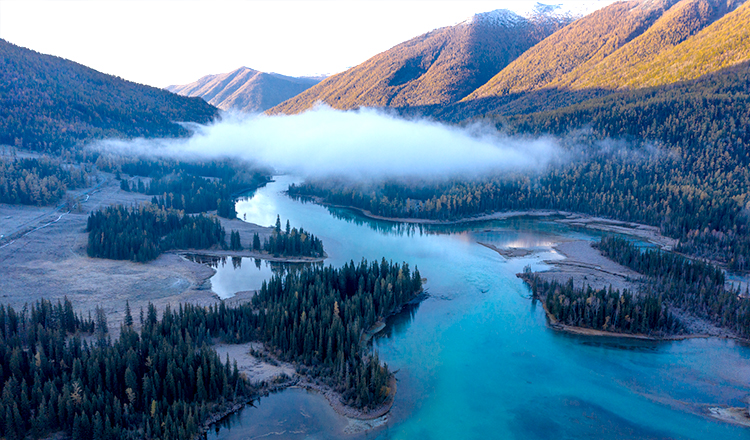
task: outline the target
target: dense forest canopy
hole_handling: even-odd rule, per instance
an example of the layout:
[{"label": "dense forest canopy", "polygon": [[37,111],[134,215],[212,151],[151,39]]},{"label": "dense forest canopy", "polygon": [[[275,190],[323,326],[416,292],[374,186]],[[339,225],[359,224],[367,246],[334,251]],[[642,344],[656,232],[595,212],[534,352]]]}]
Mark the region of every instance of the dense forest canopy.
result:
[{"label": "dense forest canopy", "polygon": [[403,305],[413,300],[422,289],[422,280],[417,269],[412,272],[406,263],[399,265],[385,260],[369,263],[363,259],[359,264],[351,262],[338,269],[330,267],[309,267],[283,275],[274,275],[253,298],[252,302],[260,311],[258,318],[259,336],[285,359],[298,362],[308,367],[311,376],[318,377],[340,393],[345,403],[360,408],[371,408],[383,402],[390,395],[389,382],[392,373],[380,363],[376,355],[367,355],[362,335],[379,321],[400,310]]},{"label": "dense forest canopy", "polygon": [[[255,391],[239,374],[237,367],[221,360],[206,344],[214,328],[180,326],[177,317],[187,320],[194,308],[173,312],[168,309],[159,321],[155,307],[149,306],[146,316],[141,312],[140,333],[133,328],[133,319],[128,310],[119,338],[114,341],[101,335],[90,342],[87,336],[97,324],[76,315],[68,299],[55,305],[44,299],[19,312],[10,307],[0,306],[0,381],[2,388],[0,403],[0,429],[6,439],[42,438],[60,430],[74,440],[134,439],[155,438],[182,440],[198,434],[203,421],[213,412],[232,401],[240,400]],[[217,315],[220,310],[214,309],[205,313]]]},{"label": "dense forest canopy", "polygon": [[696,80],[673,85],[617,94],[554,111],[495,118],[495,124],[506,133],[525,136],[558,135],[574,160],[562,166],[555,166],[537,175],[503,175],[477,180],[418,182],[388,181],[373,185],[343,185],[320,181],[310,181],[288,188],[291,195],[316,196],[331,204],[353,206],[381,216],[449,220],[497,211],[524,209],[554,209],[584,213],[659,226],[663,234],[679,239],[678,249],[683,252],[720,261],[731,270],[750,271],[750,73],[750,63]]},{"label": "dense forest canopy", "polygon": [[189,131],[174,121],[208,123],[218,116],[218,110],[199,98],[187,98],[156,88],[133,83],[114,76],[104,74],[68,60],[35,52],[0,39],[0,143],[39,151],[58,152],[87,140],[109,137],[122,138],[187,136]]},{"label": "dense forest canopy", "polygon": [[642,293],[651,297],[656,297],[693,315],[706,319],[720,327],[729,329],[744,337],[750,336],[750,298],[747,291],[741,292],[739,287],[735,288],[727,286],[724,272],[719,268],[707,262],[689,259],[681,255],[650,249],[643,250],[631,242],[618,237],[604,237],[597,246],[607,257],[648,277],[649,281],[644,287]]},{"label": "dense forest canopy", "polygon": [[85,187],[91,183],[85,165],[76,166],[65,164],[59,159],[43,155],[37,158],[20,158],[2,155],[0,159],[0,203],[31,205],[43,206],[58,203],[64,198],[67,190]]},{"label": "dense forest canopy", "polygon": [[[113,341],[106,333],[107,324],[103,312],[98,310],[96,320],[78,317],[69,301],[55,305],[44,299],[17,313],[12,307],[0,306],[0,430],[7,439],[24,439],[29,434],[39,438],[61,429],[74,440],[133,439],[151,438],[182,439],[194,437],[210,414],[255,394],[255,390],[239,373],[237,365],[221,359],[209,345],[216,339],[231,343],[261,340],[282,358],[298,363],[301,373],[325,382],[341,393],[346,403],[361,408],[372,408],[388,398],[391,375],[386,365],[381,365],[376,354],[370,354],[362,336],[376,322],[399,310],[422,290],[418,269],[412,272],[407,264],[364,262],[350,263],[341,268],[309,268],[272,277],[250,303],[228,308],[224,303],[206,308],[183,303],[178,309],[166,308],[159,320],[156,308],[151,304],[136,324],[128,305],[119,337]],[[85,336],[96,331],[94,340]]]},{"label": "dense forest canopy", "polygon": [[87,251],[89,256],[93,257],[144,262],[155,259],[164,251],[172,249],[204,249],[214,246],[226,246],[225,238],[226,232],[218,219],[203,215],[185,215],[183,212],[150,204],[144,204],[136,207],[113,206],[91,213],[88,219],[87,230],[89,234]]}]

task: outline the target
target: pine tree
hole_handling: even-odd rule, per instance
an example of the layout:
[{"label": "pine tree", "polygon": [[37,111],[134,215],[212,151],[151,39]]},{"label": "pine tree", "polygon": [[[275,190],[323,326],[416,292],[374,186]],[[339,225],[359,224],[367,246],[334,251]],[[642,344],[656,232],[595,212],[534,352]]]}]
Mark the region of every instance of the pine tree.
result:
[{"label": "pine tree", "polygon": [[129,300],[126,300],[126,305],[124,321],[124,325],[127,327],[132,327],[133,323],[133,318],[131,313],[131,309],[129,304]]}]

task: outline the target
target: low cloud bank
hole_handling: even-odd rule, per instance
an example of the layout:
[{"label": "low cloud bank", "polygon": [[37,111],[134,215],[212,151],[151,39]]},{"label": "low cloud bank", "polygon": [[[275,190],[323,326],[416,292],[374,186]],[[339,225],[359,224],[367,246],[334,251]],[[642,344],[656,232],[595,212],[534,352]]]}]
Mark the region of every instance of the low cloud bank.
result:
[{"label": "low cloud bank", "polygon": [[283,172],[314,178],[332,177],[353,179],[414,178],[424,179],[460,177],[475,177],[506,172],[531,172],[539,170],[562,158],[561,150],[553,139],[526,140],[501,136],[494,128],[479,125],[461,128],[424,120],[407,120],[369,109],[345,112],[323,107],[298,115],[284,116],[242,116],[228,113],[222,121],[208,126],[195,126],[196,133],[188,139],[130,140],[108,140],[97,143],[98,148],[123,154],[148,155],[186,159],[206,159],[228,157],[250,161]]}]

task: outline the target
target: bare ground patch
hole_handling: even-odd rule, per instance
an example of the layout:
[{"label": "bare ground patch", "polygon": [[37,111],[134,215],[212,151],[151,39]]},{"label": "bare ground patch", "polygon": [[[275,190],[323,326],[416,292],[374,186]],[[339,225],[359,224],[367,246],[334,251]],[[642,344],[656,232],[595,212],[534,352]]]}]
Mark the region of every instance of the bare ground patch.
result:
[{"label": "bare ground patch", "polygon": [[595,289],[611,288],[622,290],[627,290],[636,293],[643,281],[642,275],[605,257],[596,249],[591,246],[592,242],[581,240],[563,241],[552,247],[566,258],[562,260],[544,260],[546,264],[553,266],[551,270],[537,273],[544,281],[556,281],[560,283],[565,283],[572,278],[575,288],[583,288],[588,285]]},{"label": "bare ground patch", "polygon": [[259,342],[252,342],[243,344],[219,344],[212,346],[223,361],[228,356],[231,361],[237,361],[239,371],[244,374],[251,383],[269,382],[275,378],[284,375],[292,378],[296,373],[294,366],[288,363],[277,361],[270,358],[265,360],[250,354],[251,350],[258,352],[262,352],[265,350],[263,344]]},{"label": "bare ground patch", "polygon": [[[155,260],[145,264],[93,258],[89,258],[86,253],[88,235],[85,230],[88,216],[91,212],[116,204],[128,206],[150,201],[152,196],[120,190],[119,181],[110,173],[98,173],[93,187],[68,192],[68,199],[79,203],[72,209],[65,203],[50,207],[35,207],[0,204],[0,283],[0,301],[19,309],[25,304],[44,299],[56,301],[67,296],[81,313],[86,314],[99,306],[105,310],[110,328],[116,333],[124,317],[125,303],[129,301],[137,324],[140,309],[152,302],[159,310],[182,303],[208,305],[220,301],[211,289],[209,278],[216,272],[208,266],[190,261],[175,252],[165,253]],[[271,234],[273,229],[238,220],[219,218],[228,235],[232,231],[239,231],[243,248],[251,249],[253,236],[256,232],[262,241]],[[242,256],[291,262],[289,258],[274,258],[266,253],[247,250],[238,252],[213,249],[197,253],[220,256]],[[323,260],[300,257],[292,261],[309,262]],[[252,295],[251,291],[241,297],[248,300]]]},{"label": "bare ground patch", "polygon": [[43,298],[55,301],[66,296],[72,301],[77,310],[85,314],[99,306],[104,307],[111,329],[116,331],[124,316],[125,302],[129,301],[137,323],[139,309],[152,302],[160,309],[183,302],[205,305],[218,301],[207,281],[214,273],[213,269],[197,263],[193,263],[173,254],[165,254],[146,264],[90,258],[85,254],[88,236],[85,230],[89,212],[114,204],[130,205],[150,200],[149,196],[120,190],[118,181],[108,174],[102,172],[98,186],[73,193],[80,201],[80,209],[65,210],[61,207],[30,207],[11,205],[0,205],[0,230],[8,230],[12,238],[0,242],[0,300],[17,308]]}]

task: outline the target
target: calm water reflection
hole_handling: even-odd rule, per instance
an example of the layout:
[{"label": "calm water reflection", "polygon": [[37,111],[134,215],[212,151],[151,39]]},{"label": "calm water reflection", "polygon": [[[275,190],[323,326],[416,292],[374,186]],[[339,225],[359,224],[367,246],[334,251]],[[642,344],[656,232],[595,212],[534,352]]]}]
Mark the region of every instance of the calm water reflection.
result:
[{"label": "calm water reflection", "polygon": [[[749,430],[712,421],[702,415],[706,405],[741,405],[750,393],[750,350],[731,341],[714,339],[659,343],[587,338],[556,333],[547,327],[542,309],[531,304],[527,287],[515,276],[525,266],[544,267],[543,260],[561,258],[550,246],[562,237],[595,240],[597,236],[548,221],[521,219],[443,226],[407,225],[363,219],[350,210],[330,209],[289,199],[281,193],[294,178],[282,177],[236,205],[241,218],[264,225],[273,224],[277,214],[321,237],[329,257],[326,263],[338,266],[352,260],[383,258],[415,264],[426,279],[430,297],[418,306],[390,319],[387,328],[373,340],[373,347],[396,373],[399,386],[387,426],[359,435],[344,434],[347,421],[334,413],[321,396],[291,389],[266,398],[232,418],[231,426],[210,432],[210,439],[291,438],[471,439],[723,439],[750,438]],[[273,271],[263,273],[243,259],[241,271],[226,265],[223,283],[228,291],[249,290]],[[522,247],[534,251],[528,255],[510,260],[480,245],[477,241],[501,247]],[[247,277],[246,267],[257,276]]]}]

